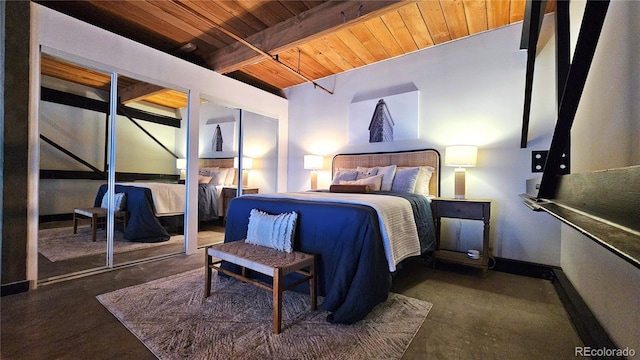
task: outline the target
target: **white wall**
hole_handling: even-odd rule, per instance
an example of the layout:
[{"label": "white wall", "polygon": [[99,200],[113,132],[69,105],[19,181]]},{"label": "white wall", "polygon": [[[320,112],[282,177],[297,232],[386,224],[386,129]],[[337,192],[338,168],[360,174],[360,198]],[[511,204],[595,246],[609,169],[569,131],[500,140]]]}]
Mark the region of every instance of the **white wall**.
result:
[{"label": "white wall", "polygon": [[[471,198],[488,198],[493,200],[491,228],[493,254],[502,257],[552,265],[560,265],[559,224],[545,215],[533,213],[524,206],[517,194],[525,192],[525,180],[534,176],[530,171],[531,150],[543,150],[549,147],[555,116],[555,99],[553,18],[547,16],[544,23],[541,50],[536,61],[537,65],[528,149],[520,149],[520,137],[523,111],[526,53],[518,50],[522,24],[508,26],[355,70],[320,81],[322,85],[335,91],[333,96],[305,84],[288,89],[287,94],[290,102],[289,191],[308,189],[310,172],[303,169],[303,154],[325,154],[325,170],[319,173],[319,187],[327,188],[330,183],[330,163],[332,156],[338,153],[434,148],[444,154],[444,146],[456,144],[474,144],[479,146],[478,166],[467,171],[467,196]],[[420,91],[419,140],[388,143],[350,145],[347,137],[349,106],[354,98],[373,97],[390,92],[411,83]],[[461,250],[481,245],[481,232],[474,225],[453,221],[448,224],[450,234],[456,234],[460,229]],[[453,169],[444,167],[442,174],[442,196],[453,197]]]},{"label": "white wall", "polygon": [[[638,36],[638,3],[631,1],[612,1],[608,10],[600,39],[597,46],[592,65],[576,115],[571,133],[572,172],[577,173],[621,167],[640,164],[640,134],[638,130],[638,108],[636,104],[640,99],[638,92],[639,84],[638,67],[640,43]],[[576,42],[584,7],[584,1],[571,2],[571,23],[572,39]]]},{"label": "white wall", "polygon": [[[638,35],[640,28],[640,3],[631,1],[611,1],[572,130],[572,172],[585,172],[640,164],[640,123],[639,119],[640,87],[640,42]],[[638,351],[640,347],[640,293],[638,286],[640,282],[640,270],[628,263],[568,226],[563,224],[561,233],[562,251],[561,266],[568,278],[615,343],[622,348],[629,347]],[[572,1],[571,9],[572,37],[577,33],[585,3]]]},{"label": "white wall", "polygon": [[[32,195],[28,200],[29,208],[28,263],[27,276],[29,280],[37,280],[38,179],[39,154],[38,137],[38,105],[40,80],[39,67],[39,50],[89,67],[109,72],[113,72],[152,83],[166,86],[191,94],[188,138],[190,142],[187,147],[191,165],[188,176],[191,187],[195,189],[197,181],[198,134],[200,97],[206,98],[227,106],[241,108],[278,119],[279,156],[278,161],[279,190],[286,189],[288,122],[288,100],[278,97],[172,56],[134,42],[31,2],[32,15],[31,70],[31,106],[30,129],[31,142],[29,167],[30,177],[29,188]],[[195,251],[196,224],[188,220],[187,247],[189,251]],[[188,191],[188,214],[197,214],[197,191]]]}]

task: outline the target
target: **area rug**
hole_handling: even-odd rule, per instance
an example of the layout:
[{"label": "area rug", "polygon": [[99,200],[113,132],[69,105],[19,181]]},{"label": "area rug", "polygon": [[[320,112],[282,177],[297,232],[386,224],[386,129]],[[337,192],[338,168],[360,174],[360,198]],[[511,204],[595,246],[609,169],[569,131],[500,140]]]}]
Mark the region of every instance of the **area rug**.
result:
[{"label": "area rug", "polygon": [[[73,234],[73,228],[69,227],[38,230],[38,251],[49,260],[53,262],[94,255],[106,254],[106,234],[105,230],[98,230],[95,243],[91,238],[91,228],[86,226],[78,228],[77,234]],[[114,253],[121,253],[125,252],[170,244],[178,244],[183,242],[185,236],[181,235],[172,236],[168,241],[157,243],[145,243],[129,241],[123,238],[123,233],[119,231],[114,231]],[[214,238],[220,238],[221,242],[224,238],[224,233],[207,232],[207,237],[210,242],[214,242]]]},{"label": "area rug", "polygon": [[[160,359],[400,359],[433,306],[428,302],[392,293],[385,302],[376,306],[366,318],[353,325],[340,325],[328,323],[325,319],[328,313],[321,310],[313,312],[309,311],[309,295],[287,291],[283,295],[282,333],[273,335],[272,295],[269,291],[232,279],[226,279],[213,275],[212,294],[207,300],[203,298],[204,268],[99,295],[97,299],[151,351]],[[319,309],[323,301],[319,298]]]}]

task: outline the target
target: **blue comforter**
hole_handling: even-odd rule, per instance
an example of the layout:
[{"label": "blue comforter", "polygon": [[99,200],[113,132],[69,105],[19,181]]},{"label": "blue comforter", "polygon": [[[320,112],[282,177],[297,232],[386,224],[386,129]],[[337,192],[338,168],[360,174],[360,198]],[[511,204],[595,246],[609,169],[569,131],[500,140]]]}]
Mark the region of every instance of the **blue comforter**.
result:
[{"label": "blue comforter", "polygon": [[[386,300],[391,287],[391,274],[388,267],[377,214],[373,208],[367,206],[341,203],[314,202],[289,199],[260,198],[251,196],[242,196],[232,200],[229,206],[225,237],[225,242],[236,241],[246,238],[250,210],[255,208],[273,214],[294,211],[299,213],[293,249],[318,255],[318,294],[325,297],[323,307],[331,313],[326,320],[335,323],[351,324],[364,318],[374,306]],[[422,224],[417,228],[424,233],[424,248],[432,249],[435,239],[430,207],[427,200],[421,201],[410,194],[407,198],[411,199],[412,207],[420,213],[417,222],[426,222],[431,224]],[[224,264],[225,268],[239,272],[239,267],[229,264]],[[308,284],[295,289],[299,291],[308,291]],[[295,281],[295,273],[287,281]],[[262,277],[265,282],[270,278]]]}]

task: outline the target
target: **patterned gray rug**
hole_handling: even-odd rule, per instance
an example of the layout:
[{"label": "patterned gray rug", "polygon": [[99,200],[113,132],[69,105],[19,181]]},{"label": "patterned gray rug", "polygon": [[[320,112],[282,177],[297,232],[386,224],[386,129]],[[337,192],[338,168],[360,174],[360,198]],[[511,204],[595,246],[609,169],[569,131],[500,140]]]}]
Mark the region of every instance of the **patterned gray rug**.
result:
[{"label": "patterned gray rug", "polygon": [[272,301],[271,292],[231,279],[223,279],[214,275],[211,298],[203,299],[204,268],[100,295],[96,298],[160,359],[400,359],[432,307],[431,303],[397,294],[391,293],[387,301],[379,305],[364,319],[353,325],[337,325],[326,322],[327,312],[321,310],[313,312],[309,310],[309,295],[288,291],[284,292],[282,332],[277,335],[273,334]]},{"label": "patterned gray rug", "polygon": [[[49,260],[53,262],[88,256],[97,255],[106,253],[106,230],[98,230],[95,243],[91,239],[91,228],[87,226],[78,227],[77,234],[73,234],[73,227],[67,227],[38,230],[38,251]],[[119,231],[114,231],[114,253],[120,253],[169,244],[177,244],[182,243],[184,239],[183,235],[172,236],[168,241],[159,243],[150,243],[132,242],[123,238],[123,233]],[[202,236],[211,242],[224,241],[224,233],[208,232],[203,232]],[[199,233],[199,242],[201,236]]]}]

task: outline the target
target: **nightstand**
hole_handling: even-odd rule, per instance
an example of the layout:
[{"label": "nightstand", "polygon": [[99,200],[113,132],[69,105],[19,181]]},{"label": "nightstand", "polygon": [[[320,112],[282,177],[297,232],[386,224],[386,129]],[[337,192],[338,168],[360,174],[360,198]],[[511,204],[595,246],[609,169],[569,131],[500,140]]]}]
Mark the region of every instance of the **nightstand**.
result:
[{"label": "nightstand", "polygon": [[[231,200],[237,196],[237,188],[234,186],[226,186],[222,188],[221,194],[223,203],[222,206],[222,212],[224,215],[224,221],[226,224],[227,213],[229,204]],[[250,188],[242,187],[243,194],[259,194],[259,188]]]},{"label": "nightstand", "polygon": [[[456,263],[481,269],[484,277],[488,269],[489,253],[489,244],[490,216],[491,200],[466,199],[436,198],[432,200],[432,209],[435,225],[437,244],[436,250],[434,253],[434,259],[447,262]],[[468,257],[466,252],[455,251],[440,249],[440,240],[441,218],[449,218],[478,220],[483,221],[484,225],[482,249],[480,249],[480,259],[472,259]]]}]

